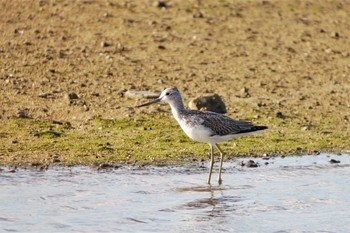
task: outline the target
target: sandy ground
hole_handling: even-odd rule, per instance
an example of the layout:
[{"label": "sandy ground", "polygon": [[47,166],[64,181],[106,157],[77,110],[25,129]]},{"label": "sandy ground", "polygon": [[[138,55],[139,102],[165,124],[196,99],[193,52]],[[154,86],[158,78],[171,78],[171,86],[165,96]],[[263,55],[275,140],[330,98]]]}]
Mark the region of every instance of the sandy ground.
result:
[{"label": "sandy ground", "polygon": [[[208,93],[218,93],[227,105],[228,115],[242,119],[270,119],[270,129],[283,133],[288,132],[288,123],[296,125],[302,129],[326,133],[341,132],[343,138],[349,138],[350,98],[350,29],[350,0],[300,1],[275,1],[271,0],[251,1],[242,0],[232,1],[99,1],[95,0],[67,1],[2,1],[0,19],[0,119],[5,120],[20,117],[28,117],[39,120],[69,121],[73,124],[82,126],[95,117],[110,118],[131,118],[136,115],[169,109],[167,106],[137,110],[131,108],[142,101],[126,98],[124,94],[126,90],[148,90],[157,93],[170,86],[177,86],[186,102],[196,96]],[[286,119],[286,126],[273,124],[273,119]]]}]

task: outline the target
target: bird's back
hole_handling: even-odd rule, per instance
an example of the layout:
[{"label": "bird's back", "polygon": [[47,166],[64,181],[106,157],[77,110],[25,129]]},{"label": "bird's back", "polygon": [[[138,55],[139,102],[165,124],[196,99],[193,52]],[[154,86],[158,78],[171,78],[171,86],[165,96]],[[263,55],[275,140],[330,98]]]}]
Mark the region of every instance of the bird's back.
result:
[{"label": "bird's back", "polygon": [[254,126],[251,122],[245,121],[235,120],[225,115],[207,111],[191,110],[185,109],[179,116],[181,122],[180,125],[183,124],[187,127],[191,128],[192,127],[201,128],[203,127],[210,131],[210,136],[222,136],[240,134],[244,134],[267,129],[267,126]]}]

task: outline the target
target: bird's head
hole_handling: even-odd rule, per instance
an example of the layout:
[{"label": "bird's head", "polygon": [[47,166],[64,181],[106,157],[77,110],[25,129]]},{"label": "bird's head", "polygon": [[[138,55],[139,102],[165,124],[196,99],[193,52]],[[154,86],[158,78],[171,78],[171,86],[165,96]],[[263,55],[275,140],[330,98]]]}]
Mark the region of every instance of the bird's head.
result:
[{"label": "bird's head", "polygon": [[170,105],[173,103],[175,103],[180,101],[182,102],[181,96],[177,88],[176,87],[172,87],[164,89],[158,98],[150,102],[141,105],[135,106],[137,107],[141,107],[150,105],[155,103],[162,102],[169,103]]}]

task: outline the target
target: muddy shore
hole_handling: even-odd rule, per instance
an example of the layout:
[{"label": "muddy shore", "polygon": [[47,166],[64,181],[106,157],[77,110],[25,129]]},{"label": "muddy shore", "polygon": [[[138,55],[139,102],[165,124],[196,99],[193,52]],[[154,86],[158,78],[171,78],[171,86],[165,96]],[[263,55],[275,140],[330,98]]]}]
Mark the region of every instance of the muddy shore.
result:
[{"label": "muddy shore", "polygon": [[184,1],[95,1],[84,0],[76,2],[64,1],[1,1],[0,46],[0,164],[50,163],[77,164],[104,163],[151,163],[206,159],[208,155],[207,145],[190,141],[171,118],[169,107],[165,105],[151,106],[145,109],[136,109],[132,107],[146,100],[125,97],[125,92],[129,90],[160,92],[166,87],[175,86],[181,91],[186,104],[193,98],[204,94],[213,93],[220,95],[226,105],[229,116],[269,126],[270,130],[255,137],[244,138],[222,144],[229,157],[245,155],[316,153],[320,151],[346,152],[350,151],[350,71],[350,2],[345,0],[329,1]]}]

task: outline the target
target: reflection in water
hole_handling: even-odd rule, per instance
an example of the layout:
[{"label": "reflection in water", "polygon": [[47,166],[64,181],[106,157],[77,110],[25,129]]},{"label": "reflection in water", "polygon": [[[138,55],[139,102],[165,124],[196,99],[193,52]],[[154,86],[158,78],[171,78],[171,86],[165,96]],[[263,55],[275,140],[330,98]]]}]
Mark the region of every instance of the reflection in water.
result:
[{"label": "reflection in water", "polygon": [[[243,201],[243,198],[239,196],[228,195],[224,193],[230,193],[234,192],[235,187],[221,185],[217,186],[208,185],[204,186],[200,186],[184,188],[175,189],[179,192],[206,192],[206,198],[200,198],[186,203],[178,206],[174,209],[178,211],[186,210],[190,210],[197,211],[199,210],[203,213],[195,217],[195,221],[200,222],[215,222],[217,221],[224,222],[226,218],[229,222],[229,218],[237,208],[237,203]],[[240,189],[244,188],[245,189],[253,187],[251,186],[246,186],[242,187],[236,186]]]},{"label": "reflection in water", "polygon": [[[348,194],[350,190],[350,155],[336,156],[341,164],[330,164],[328,155],[284,158],[271,158],[268,165],[262,165],[257,168],[242,168],[239,164],[240,160],[231,163],[225,163],[223,178],[224,185],[205,185],[207,169],[198,169],[197,165],[183,167],[148,167],[141,170],[123,168],[106,172],[98,172],[87,167],[53,168],[45,172],[20,169],[14,173],[7,172],[5,167],[0,174],[0,210],[0,232],[163,232],[302,232],[344,232],[344,229],[350,229],[350,198]],[[257,163],[264,164],[265,160],[256,159]]]}]

